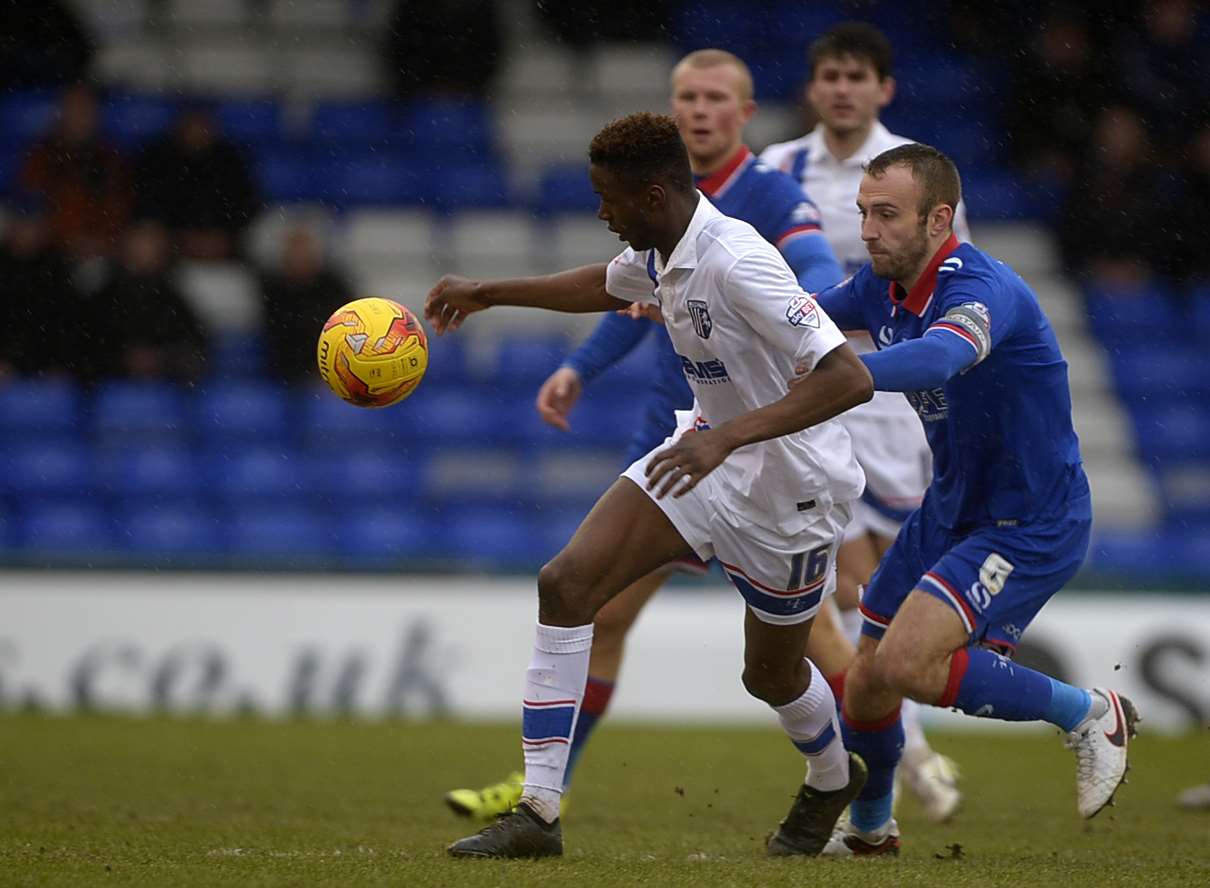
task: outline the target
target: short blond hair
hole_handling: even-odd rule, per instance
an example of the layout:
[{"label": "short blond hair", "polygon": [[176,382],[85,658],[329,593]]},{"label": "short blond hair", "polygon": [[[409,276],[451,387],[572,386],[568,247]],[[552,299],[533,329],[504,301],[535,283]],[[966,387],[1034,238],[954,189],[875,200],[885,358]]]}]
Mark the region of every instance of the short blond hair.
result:
[{"label": "short blond hair", "polygon": [[750,69],[742,59],[728,51],[711,48],[692,51],[682,58],[673,69],[671,78],[674,82],[678,72],[683,68],[703,69],[726,65],[732,66],[740,74],[740,98],[745,101],[753,99],[754,93],[753,79]]}]

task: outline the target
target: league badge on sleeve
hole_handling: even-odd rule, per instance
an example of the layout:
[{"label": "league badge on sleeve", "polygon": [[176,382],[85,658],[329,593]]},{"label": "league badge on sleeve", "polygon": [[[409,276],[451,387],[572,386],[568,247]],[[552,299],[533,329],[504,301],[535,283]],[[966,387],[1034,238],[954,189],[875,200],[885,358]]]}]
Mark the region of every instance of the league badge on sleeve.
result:
[{"label": "league badge on sleeve", "polygon": [[708,339],[712,331],[713,324],[705,301],[690,299],[686,303],[696,333],[701,338]]},{"label": "league badge on sleeve", "polygon": [[786,312],[787,319],[792,326],[809,326],[816,329],[820,328],[820,320],[818,310],[814,301],[811,297],[805,294],[793,296],[789,303]]}]

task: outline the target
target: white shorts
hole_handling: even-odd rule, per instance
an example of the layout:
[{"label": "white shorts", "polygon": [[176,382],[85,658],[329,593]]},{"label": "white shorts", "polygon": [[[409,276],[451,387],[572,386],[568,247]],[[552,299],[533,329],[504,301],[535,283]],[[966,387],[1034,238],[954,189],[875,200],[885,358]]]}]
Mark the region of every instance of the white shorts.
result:
[{"label": "white shorts", "polygon": [[874,400],[844,413],[838,418],[852,437],[854,453],[866,476],[866,489],[854,510],[854,519],[846,530],[846,538],[851,539],[864,533],[873,533],[893,539],[905,518],[920,505],[924,492],[931,480],[932,456],[919,419],[901,394],[879,392]]},{"label": "white shorts", "polygon": [[715,557],[758,620],[775,625],[794,625],[813,618],[824,601],[834,593],[836,584],[835,558],[846,526],[852,516],[850,502],[817,507],[820,512],[801,532],[788,536],[740,519],[717,506],[718,481],[715,474],[707,475],[692,491],[677,499],[670,494],[658,500],[646,488],[645,467],[652,454],[667,447],[667,441],[633,463],[622,474],[648,493],[703,562]]}]

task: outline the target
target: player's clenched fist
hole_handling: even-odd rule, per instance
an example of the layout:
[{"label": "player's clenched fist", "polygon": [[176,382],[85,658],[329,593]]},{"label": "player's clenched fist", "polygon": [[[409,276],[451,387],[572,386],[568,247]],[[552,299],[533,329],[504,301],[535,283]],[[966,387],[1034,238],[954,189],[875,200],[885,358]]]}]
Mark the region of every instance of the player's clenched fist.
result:
[{"label": "player's clenched fist", "polygon": [[425,317],[433,326],[438,335],[461,326],[467,315],[487,308],[488,304],[483,298],[480,292],[480,282],[452,275],[446,275],[439,280],[426,297],[424,312]]}]

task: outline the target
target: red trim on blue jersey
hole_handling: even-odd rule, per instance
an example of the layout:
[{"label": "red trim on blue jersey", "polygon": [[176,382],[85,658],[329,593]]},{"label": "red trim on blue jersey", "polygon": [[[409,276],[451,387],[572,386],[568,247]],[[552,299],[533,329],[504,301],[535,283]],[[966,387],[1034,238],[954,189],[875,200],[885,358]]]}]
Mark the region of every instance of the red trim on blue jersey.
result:
[{"label": "red trim on blue jersey", "polygon": [[863,604],[859,604],[858,609],[863,618],[874,624],[883,628],[889,627],[890,620],[875,613],[870,610]]},{"label": "red trim on blue jersey", "polygon": [[798,235],[809,233],[819,233],[822,231],[821,226],[817,223],[806,224],[793,226],[783,233],[780,238],[776,241],[775,245],[779,250],[786,241]]},{"label": "red trim on blue jersey", "polygon": [[966,330],[959,325],[946,321],[938,321],[930,326],[925,332],[936,329],[953,333],[960,336],[978,352],[979,348],[973,336]]},{"label": "red trim on blue jersey", "polygon": [[801,588],[792,590],[779,590],[763,584],[749,576],[742,568],[719,560],[721,565],[729,572],[734,572],[759,589],[770,594],[785,597],[792,597],[816,590],[825,584],[828,576],[827,571],[819,580]]},{"label": "red trim on blue jersey", "polygon": [[898,282],[892,282],[889,289],[890,300],[897,306],[901,306],[919,317],[923,315],[931,301],[937,279],[939,266],[950,254],[960,246],[960,242],[955,234],[951,233],[950,237],[942,245],[930,260],[922,275],[909,292],[905,292],[903,287]]},{"label": "red trim on blue jersey", "polygon": [[714,197],[726,189],[738,175],[747,160],[754,157],[746,146],[742,145],[723,167],[711,174],[697,180],[697,187],[709,197]]},{"label": "red trim on blue jersey", "polygon": [[944,597],[948,600],[958,613],[965,625],[968,632],[973,632],[977,623],[976,615],[967,602],[947,580],[933,572],[929,571],[921,578],[930,582],[943,593]]},{"label": "red trim on blue jersey", "polygon": [[965,648],[960,648],[951,655],[951,662],[946,685],[936,705],[940,707],[950,707],[955,704],[962,680],[969,666],[969,654]]}]

